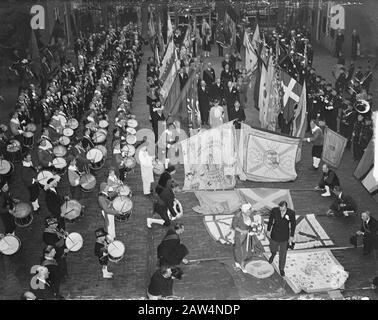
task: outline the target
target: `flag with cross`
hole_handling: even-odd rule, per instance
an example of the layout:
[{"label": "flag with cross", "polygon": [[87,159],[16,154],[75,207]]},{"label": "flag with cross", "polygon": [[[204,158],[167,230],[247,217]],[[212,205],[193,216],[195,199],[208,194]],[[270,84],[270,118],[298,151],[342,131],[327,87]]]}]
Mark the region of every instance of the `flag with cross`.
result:
[{"label": "flag with cross", "polygon": [[288,74],[286,72],[282,71],[281,77],[282,81],[282,86],[284,94],[283,97],[283,116],[286,121],[289,122],[294,119],[295,111],[296,106],[298,109],[298,105],[302,91],[302,86],[293,78]]}]

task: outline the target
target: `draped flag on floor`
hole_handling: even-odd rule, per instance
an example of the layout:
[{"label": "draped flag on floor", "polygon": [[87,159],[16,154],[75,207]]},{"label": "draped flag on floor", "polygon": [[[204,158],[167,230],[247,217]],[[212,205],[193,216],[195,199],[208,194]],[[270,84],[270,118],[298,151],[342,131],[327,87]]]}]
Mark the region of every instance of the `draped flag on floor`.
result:
[{"label": "draped flag on floor", "polygon": [[347,139],[339,134],[326,127],[324,135],[323,151],[322,156],[322,160],[329,165],[333,167],[338,168],[341,162],[345,148],[347,143]]},{"label": "draped flag on floor", "polygon": [[282,70],[281,80],[282,78],[282,85],[284,93],[283,100],[283,105],[284,111],[283,116],[286,121],[289,122],[293,119],[295,113],[294,111],[295,105],[299,103],[300,96],[302,91],[302,86],[293,78],[288,74]]},{"label": "draped flag on floor", "polygon": [[301,161],[302,149],[302,140],[304,137],[306,132],[307,126],[307,104],[306,87],[306,83],[304,83],[302,88],[302,92],[300,97],[299,102],[294,110],[293,128],[292,135],[301,139],[299,145],[296,161],[297,162]]},{"label": "draped flag on floor", "polygon": [[236,153],[235,148],[235,129],[232,121],[215,128],[203,131],[181,142],[183,160],[185,172],[185,178],[183,190],[230,189],[235,186],[235,157]]},{"label": "draped flag on floor", "polygon": [[261,182],[280,182],[293,181],[298,177],[295,169],[295,161],[299,142],[299,138],[285,136],[272,132],[249,127],[249,125],[241,124],[240,136],[238,150],[238,163],[237,174],[244,176],[249,180]]}]

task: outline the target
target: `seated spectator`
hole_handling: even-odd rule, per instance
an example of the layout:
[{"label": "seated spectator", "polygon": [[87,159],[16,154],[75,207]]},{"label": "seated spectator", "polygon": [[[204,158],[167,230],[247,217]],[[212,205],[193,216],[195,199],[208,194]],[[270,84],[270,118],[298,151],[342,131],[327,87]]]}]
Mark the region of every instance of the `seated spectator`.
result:
[{"label": "seated spectator", "polygon": [[330,207],[331,208],[327,211],[327,215],[341,217],[347,217],[357,212],[357,206],[355,202],[351,196],[344,194],[339,186],[336,186],[333,191],[336,196],[335,200]]},{"label": "seated spectator", "polygon": [[315,190],[319,190],[326,191],[320,196],[327,197],[331,196],[331,191],[333,191],[336,186],[340,187],[339,179],[334,171],[330,169],[329,168],[327,164],[323,164],[322,171],[323,171],[322,176],[317,187],[315,187]]}]

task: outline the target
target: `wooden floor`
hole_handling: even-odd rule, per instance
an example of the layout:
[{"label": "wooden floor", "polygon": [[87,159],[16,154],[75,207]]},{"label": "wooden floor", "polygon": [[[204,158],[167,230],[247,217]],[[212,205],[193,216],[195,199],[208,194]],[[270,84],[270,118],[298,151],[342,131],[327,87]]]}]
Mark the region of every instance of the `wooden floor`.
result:
[{"label": "wooden floor", "polygon": [[[108,144],[108,154],[107,165],[96,173],[97,183],[96,190],[85,195],[83,202],[86,207],[84,215],[80,222],[69,224],[67,228],[69,232],[78,232],[84,237],[84,247],[78,252],[69,254],[68,258],[69,278],[61,288],[62,294],[71,299],[140,299],[145,297],[145,291],[150,278],[156,267],[156,248],[167,230],[154,226],[150,231],[146,226],[146,218],[151,216],[152,202],[143,196],[139,166],[126,179],[133,192],[133,214],[128,222],[116,223],[116,237],[126,245],[125,257],[117,264],[111,263],[109,268],[115,275],[113,280],[102,279],[101,268],[94,254],[94,230],[104,224],[97,202],[98,186],[106,177],[111,158],[110,140]],[[231,247],[220,244],[211,239],[205,228],[202,217],[195,214],[192,209],[197,203],[196,197],[190,192],[177,194],[177,198],[183,203],[185,231],[181,238],[190,250],[189,259],[221,258],[216,260],[185,266],[183,280],[175,282],[174,291],[175,295],[189,299],[241,299],[293,297],[294,295],[282,279],[276,274],[266,281],[258,281],[235,273],[232,267],[232,254]],[[17,299],[22,292],[28,288],[31,277],[30,268],[39,262],[43,248],[42,237],[44,217],[48,215],[43,199],[43,192],[40,197],[43,211],[28,228],[18,228],[16,232],[22,241],[22,249],[12,257],[0,256],[0,299]],[[313,191],[294,191],[315,188],[320,174],[306,169],[311,165],[310,146],[305,144],[303,160],[297,166],[298,180],[288,183],[270,183],[238,182],[236,187],[266,187],[290,189],[297,214],[324,214],[332,201]],[[335,256],[350,274],[346,284],[344,295],[361,294],[377,299],[372,291],[359,291],[354,289],[368,286],[371,280],[378,272],[374,256],[363,257],[360,249],[333,250]],[[347,151],[337,172],[344,190],[355,198],[361,210],[370,210],[377,219],[377,204],[360,183],[351,175],[356,165],[349,151]],[[318,220],[338,247],[349,246],[349,238],[360,226],[359,218],[342,219],[319,216]],[[139,75],[136,82],[133,104],[133,111],[139,124],[138,129],[150,127],[146,102],[146,60],[153,53],[146,47]],[[315,55],[315,64],[317,68],[327,71],[334,62],[326,52],[320,51]],[[252,103],[252,92],[250,92],[246,109],[247,123],[258,127],[258,114]],[[14,192],[19,199],[26,199],[27,195],[17,174]],[[220,75],[220,64],[223,59],[218,57],[214,47],[210,58],[205,59],[212,62],[216,70],[216,74]],[[184,177],[184,167],[179,166],[175,179],[182,185]],[[67,183],[63,182],[59,188],[62,193],[67,192]],[[109,118],[114,120],[115,104]],[[113,125],[111,122],[110,133]]]}]

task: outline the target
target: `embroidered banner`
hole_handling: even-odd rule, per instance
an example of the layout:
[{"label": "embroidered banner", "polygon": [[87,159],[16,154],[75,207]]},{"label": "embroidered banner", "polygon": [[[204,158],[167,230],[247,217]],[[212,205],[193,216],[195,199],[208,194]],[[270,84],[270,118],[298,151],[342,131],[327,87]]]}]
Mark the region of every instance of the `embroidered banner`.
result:
[{"label": "embroidered banner", "polygon": [[239,169],[243,170],[237,174],[245,175],[245,179],[261,182],[283,182],[292,181],[297,178],[297,174],[295,168],[297,150],[300,140],[299,138],[285,136],[271,132],[253,128],[242,123],[239,144],[239,152],[238,156],[239,164]]},{"label": "embroidered banner", "polygon": [[338,168],[341,162],[345,148],[347,143],[347,139],[339,134],[326,127],[324,137],[323,151],[322,156],[322,160],[329,165],[333,167]]},{"label": "embroidered banner", "polygon": [[205,130],[181,142],[183,159],[185,172],[184,190],[205,190],[230,189],[235,186],[235,157],[236,153],[235,148],[235,130],[232,121],[220,126],[209,130]]}]

